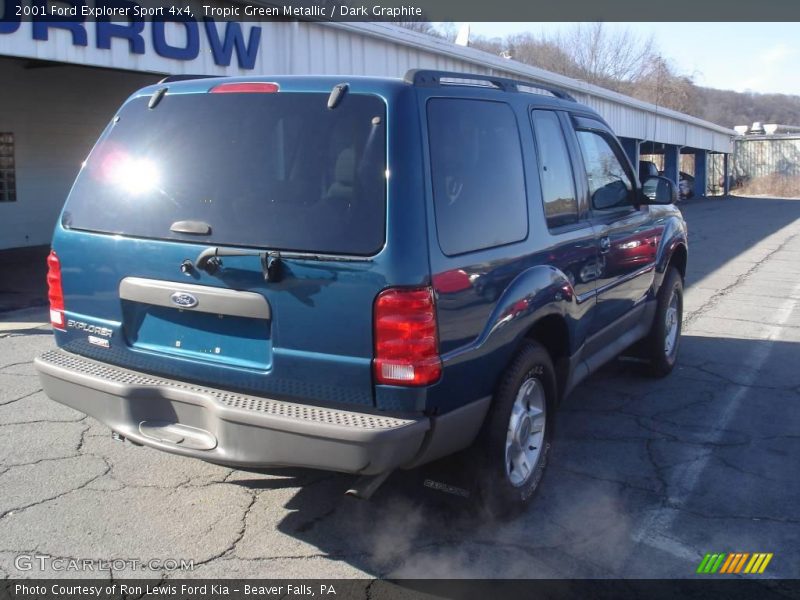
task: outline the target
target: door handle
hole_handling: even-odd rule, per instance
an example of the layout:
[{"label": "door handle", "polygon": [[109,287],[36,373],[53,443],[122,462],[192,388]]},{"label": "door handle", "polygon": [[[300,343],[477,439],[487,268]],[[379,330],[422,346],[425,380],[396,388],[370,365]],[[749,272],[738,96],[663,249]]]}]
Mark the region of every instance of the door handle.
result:
[{"label": "door handle", "polygon": [[611,245],[610,238],[607,236],[600,238],[599,242],[600,246],[600,251],[603,253],[607,253],[610,249]]}]

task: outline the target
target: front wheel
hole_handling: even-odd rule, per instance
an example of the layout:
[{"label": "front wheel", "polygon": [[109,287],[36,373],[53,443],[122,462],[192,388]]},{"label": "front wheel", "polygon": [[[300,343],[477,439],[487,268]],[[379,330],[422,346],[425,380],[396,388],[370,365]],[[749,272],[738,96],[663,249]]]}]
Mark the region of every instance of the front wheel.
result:
[{"label": "front wheel", "polygon": [[669,374],[675,366],[681,337],[683,310],[683,283],[680,273],[673,267],[669,267],[658,294],[656,315],[650,332],[645,341],[645,347],[650,364],[650,373],[657,377],[663,377]]},{"label": "front wheel", "polygon": [[546,350],[538,343],[530,341],[525,343],[506,370],[497,388],[490,411],[480,437],[478,447],[481,465],[478,486],[483,507],[496,517],[510,516],[521,510],[534,494],[542,478],[552,437],[552,410],[556,393],[556,379],[551,359]]}]

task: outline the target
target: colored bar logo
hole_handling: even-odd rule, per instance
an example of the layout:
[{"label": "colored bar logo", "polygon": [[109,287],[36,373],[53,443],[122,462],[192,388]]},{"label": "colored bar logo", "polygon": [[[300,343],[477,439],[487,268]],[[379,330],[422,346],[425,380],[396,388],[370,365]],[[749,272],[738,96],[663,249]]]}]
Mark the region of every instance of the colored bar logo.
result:
[{"label": "colored bar logo", "polygon": [[738,574],[742,573],[747,574],[762,574],[773,557],[773,553],[709,553],[704,556],[695,573],[702,574]]}]

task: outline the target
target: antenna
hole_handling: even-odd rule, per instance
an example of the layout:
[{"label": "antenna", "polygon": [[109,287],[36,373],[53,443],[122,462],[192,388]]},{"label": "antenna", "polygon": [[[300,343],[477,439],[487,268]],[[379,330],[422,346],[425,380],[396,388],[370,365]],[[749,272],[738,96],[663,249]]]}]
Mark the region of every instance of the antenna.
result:
[{"label": "antenna", "polygon": [[470,26],[469,22],[463,23],[461,27],[455,40],[455,44],[457,45],[466,47],[469,46]]}]

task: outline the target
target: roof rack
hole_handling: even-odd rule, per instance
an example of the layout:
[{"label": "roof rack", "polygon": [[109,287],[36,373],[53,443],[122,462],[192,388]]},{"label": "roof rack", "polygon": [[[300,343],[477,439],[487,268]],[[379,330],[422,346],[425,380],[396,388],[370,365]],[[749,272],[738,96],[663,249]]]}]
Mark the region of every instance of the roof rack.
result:
[{"label": "roof rack", "polygon": [[201,79],[219,77],[212,75],[188,74],[181,74],[177,75],[170,75],[164,78],[157,83],[160,84],[189,80]]},{"label": "roof rack", "polygon": [[[404,81],[414,86],[427,87],[435,87],[443,85],[458,85],[457,80],[465,82],[474,81],[483,81],[488,83],[502,91],[511,92],[520,92],[520,88],[537,89],[543,90],[560,99],[575,102],[575,98],[565,91],[556,87],[536,82],[516,80],[508,78],[491,75],[433,70],[417,69],[411,69],[404,75]],[[445,79],[455,81],[441,81]]]}]

